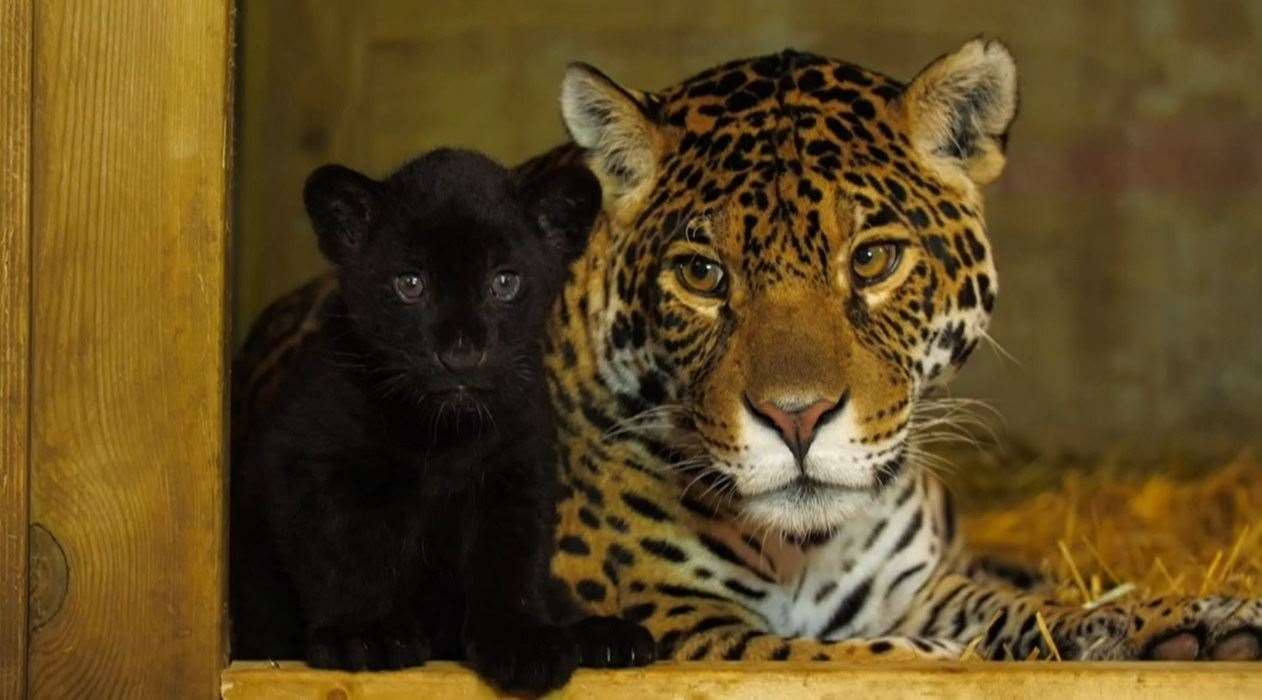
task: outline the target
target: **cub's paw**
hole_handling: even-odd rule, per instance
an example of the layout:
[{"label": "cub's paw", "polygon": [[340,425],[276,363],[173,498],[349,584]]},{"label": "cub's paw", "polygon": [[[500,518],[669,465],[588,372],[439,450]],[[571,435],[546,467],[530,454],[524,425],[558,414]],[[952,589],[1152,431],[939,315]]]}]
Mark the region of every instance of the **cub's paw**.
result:
[{"label": "cub's paw", "polygon": [[569,628],[577,643],[579,651],[579,666],[595,668],[624,668],[649,664],[655,659],[656,645],[651,635],[641,625],[616,617],[593,617],[584,618]]},{"label": "cub's paw", "polygon": [[431,656],[431,648],[428,636],[414,629],[381,627],[373,629],[350,631],[329,627],[316,629],[308,635],[306,646],[306,658],[308,665],[314,668],[355,671],[368,670],[393,670],[423,665]]},{"label": "cub's paw", "polygon": [[562,686],[568,681],[578,664],[579,656],[575,639],[567,628],[549,625],[498,621],[467,626],[465,637],[466,656],[473,669],[489,683],[506,692],[542,693]]},{"label": "cub's paw", "polygon": [[1058,625],[1057,641],[1067,644],[1070,658],[1114,660],[1143,659],[1171,661],[1208,660],[1252,661],[1262,659],[1262,600],[1243,600],[1221,597],[1200,598],[1160,598],[1128,607],[1110,606],[1084,613],[1070,624]]}]

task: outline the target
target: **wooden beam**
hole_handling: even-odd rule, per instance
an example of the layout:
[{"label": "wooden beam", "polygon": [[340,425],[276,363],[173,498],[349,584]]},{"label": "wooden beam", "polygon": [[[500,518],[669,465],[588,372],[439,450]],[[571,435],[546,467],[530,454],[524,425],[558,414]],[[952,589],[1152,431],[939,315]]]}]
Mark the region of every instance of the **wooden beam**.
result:
[{"label": "wooden beam", "polygon": [[26,685],[28,525],[29,411],[30,239],[29,181],[30,177],[31,59],[32,1],[14,0],[0,5],[0,100],[0,698],[23,697]]},{"label": "wooden beam", "polygon": [[[977,698],[990,697],[1070,700],[1123,699],[1128,698],[1186,700],[1189,696],[1223,698],[1262,697],[1262,665],[1245,663],[975,663],[876,664],[866,665],[759,663],[659,663],[646,668],[621,671],[580,670],[567,686],[549,697],[559,698],[600,698],[604,700],[653,700],[657,698],[774,698],[778,700],[817,698]],[[222,691],[225,700],[258,700],[276,697],[318,700],[368,698],[389,700],[419,697],[485,699],[501,697],[468,670],[451,662],[434,662],[421,669],[387,673],[353,673],[315,671],[296,663],[236,662],[224,673]]]},{"label": "wooden beam", "polygon": [[231,35],[230,0],[37,2],[34,13],[33,236],[31,519],[47,533],[49,557],[64,557],[64,596],[30,637],[28,686],[31,697],[214,697],[225,659],[225,468],[226,267]]}]

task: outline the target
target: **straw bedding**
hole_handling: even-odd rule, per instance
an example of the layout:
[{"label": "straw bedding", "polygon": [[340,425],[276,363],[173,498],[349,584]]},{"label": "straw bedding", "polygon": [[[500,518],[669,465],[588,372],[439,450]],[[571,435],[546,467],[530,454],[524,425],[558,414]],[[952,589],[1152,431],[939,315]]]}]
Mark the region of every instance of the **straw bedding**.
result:
[{"label": "straw bedding", "polygon": [[1089,465],[1034,460],[1019,468],[1001,467],[1000,460],[968,471],[958,466],[947,478],[963,504],[963,525],[974,550],[1037,568],[1055,580],[1059,600],[1077,605],[1104,597],[1123,601],[1149,595],[1218,593],[1254,597],[1262,595],[1262,463],[1253,452],[1245,452],[1223,465],[1169,464],[1147,469],[1110,461]]}]

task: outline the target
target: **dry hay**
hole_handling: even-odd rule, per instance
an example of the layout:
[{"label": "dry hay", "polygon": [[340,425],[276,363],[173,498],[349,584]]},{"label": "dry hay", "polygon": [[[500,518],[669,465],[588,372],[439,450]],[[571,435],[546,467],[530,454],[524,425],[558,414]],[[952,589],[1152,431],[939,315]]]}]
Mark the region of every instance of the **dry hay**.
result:
[{"label": "dry hay", "polygon": [[[1057,598],[1069,604],[1170,594],[1198,595],[1216,593],[1255,597],[1262,594],[1262,462],[1247,451],[1224,466],[1206,472],[1184,465],[1169,465],[1160,470],[1136,473],[1133,466],[1098,464],[1088,467],[1068,467],[1034,463],[1024,469],[979,479],[974,471],[972,482],[956,489],[964,502],[963,525],[973,549],[1037,568],[1057,582]],[[1030,483],[1055,484],[1053,488],[1030,496]]]}]

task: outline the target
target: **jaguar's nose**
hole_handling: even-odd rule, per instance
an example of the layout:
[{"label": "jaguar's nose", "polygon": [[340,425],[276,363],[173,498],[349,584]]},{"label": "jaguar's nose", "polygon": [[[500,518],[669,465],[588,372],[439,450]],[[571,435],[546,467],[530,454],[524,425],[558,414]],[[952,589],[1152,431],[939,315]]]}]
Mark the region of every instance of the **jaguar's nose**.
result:
[{"label": "jaguar's nose", "polygon": [[805,402],[780,400],[776,401],[756,401],[746,395],[746,402],[755,417],[777,430],[800,466],[809,450],[818,429],[838,412],[839,401],[825,398]]}]

